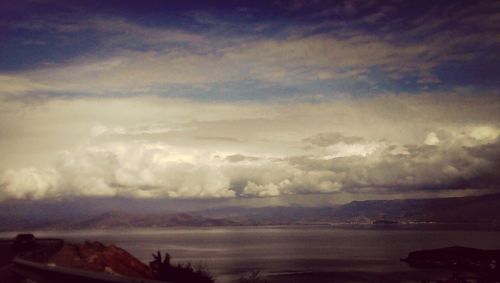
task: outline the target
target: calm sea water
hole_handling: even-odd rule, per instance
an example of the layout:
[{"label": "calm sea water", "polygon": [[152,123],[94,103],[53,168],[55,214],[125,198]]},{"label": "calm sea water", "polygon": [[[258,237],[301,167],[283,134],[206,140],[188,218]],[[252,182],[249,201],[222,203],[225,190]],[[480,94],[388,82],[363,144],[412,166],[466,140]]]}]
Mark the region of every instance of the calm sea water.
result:
[{"label": "calm sea water", "polygon": [[[489,249],[500,249],[500,231],[484,231],[384,229],[364,229],[333,227],[309,227],[228,227],[206,228],[173,228],[151,229],[114,230],[46,231],[33,232],[39,237],[59,237],[71,242],[80,242],[86,240],[96,240],[108,244],[114,244],[125,249],[146,263],[152,259],[151,254],[158,250],[170,253],[174,262],[190,261],[194,263],[202,262],[211,272],[217,276],[218,282],[228,282],[238,277],[245,272],[258,269],[267,275],[297,272],[336,272],[341,271],[390,272],[409,272],[413,269],[398,260],[415,250],[438,248],[457,245]],[[15,236],[11,233],[0,233],[1,238]]]}]

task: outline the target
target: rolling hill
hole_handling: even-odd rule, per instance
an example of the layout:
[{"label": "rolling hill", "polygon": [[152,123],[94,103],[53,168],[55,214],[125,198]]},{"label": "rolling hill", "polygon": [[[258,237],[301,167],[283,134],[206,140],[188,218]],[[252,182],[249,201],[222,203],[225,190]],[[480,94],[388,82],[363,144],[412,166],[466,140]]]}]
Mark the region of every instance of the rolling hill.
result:
[{"label": "rolling hill", "polygon": [[500,214],[497,210],[500,206],[500,194],[450,198],[428,199],[384,200],[354,201],[343,205],[324,207],[312,207],[290,206],[255,208],[233,207],[223,207],[185,212],[173,212],[163,208],[141,210],[138,204],[130,209],[129,200],[123,205],[114,204],[107,212],[104,200],[96,207],[86,200],[83,205],[74,199],[74,205],[68,205],[63,202],[47,203],[28,202],[21,205],[9,203],[0,203],[0,230],[5,231],[32,229],[88,229],[97,228],[101,229],[146,227],[199,226],[267,225],[333,224],[338,223],[367,224],[382,220],[393,221],[399,223],[447,223],[480,224],[495,226],[500,224]]}]

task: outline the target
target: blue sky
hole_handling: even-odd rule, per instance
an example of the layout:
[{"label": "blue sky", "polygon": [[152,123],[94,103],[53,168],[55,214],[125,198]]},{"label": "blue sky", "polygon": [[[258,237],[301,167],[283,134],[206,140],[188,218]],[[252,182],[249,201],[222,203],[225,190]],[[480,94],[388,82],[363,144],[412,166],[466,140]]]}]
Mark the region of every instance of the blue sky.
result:
[{"label": "blue sky", "polygon": [[[147,56],[157,62],[162,60],[167,64],[200,64],[198,72],[176,65],[179,73],[194,77],[190,80],[158,78],[140,84],[153,88],[158,95],[216,99],[260,99],[328,92],[347,92],[358,95],[397,92],[439,91],[466,88],[479,92],[495,91],[498,87],[499,59],[498,50],[498,4],[493,1],[274,1],[220,1],[200,3],[196,1],[30,1],[20,2],[2,3],[0,29],[2,41],[0,52],[0,72],[10,75],[21,75],[25,72],[113,61],[125,56],[133,56],[128,64],[134,64]],[[49,88],[43,91],[50,95],[76,95],[87,91],[83,88],[64,88],[60,90]],[[103,86],[100,93],[126,93],[118,88],[107,89]],[[168,61],[168,55],[186,58],[175,62]],[[51,84],[50,78],[37,78],[43,84]],[[122,70],[117,66],[113,71],[119,75]],[[234,91],[235,87],[246,91]]]},{"label": "blue sky", "polygon": [[32,199],[82,196],[192,198],[259,198],[276,201],[282,197],[320,195],[318,199],[335,202],[340,195],[354,199],[371,196],[408,197],[460,195],[494,190],[500,182],[494,171],[500,156],[499,44],[500,8],[498,1],[90,1],[32,0],[0,2],[0,152],[4,158],[0,163],[0,199]]}]

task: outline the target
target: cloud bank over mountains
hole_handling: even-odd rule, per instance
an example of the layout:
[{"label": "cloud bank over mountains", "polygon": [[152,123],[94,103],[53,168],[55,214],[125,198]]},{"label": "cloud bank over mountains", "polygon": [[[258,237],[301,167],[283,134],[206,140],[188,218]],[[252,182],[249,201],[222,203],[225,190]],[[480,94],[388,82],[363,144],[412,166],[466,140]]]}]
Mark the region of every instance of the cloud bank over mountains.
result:
[{"label": "cloud bank over mountains", "polygon": [[212,198],[263,197],[285,195],[347,192],[412,193],[419,190],[439,192],[443,190],[478,189],[495,190],[500,182],[496,169],[500,166],[500,131],[499,103],[495,98],[451,95],[446,96],[428,95],[388,95],[369,98],[333,100],[321,103],[292,102],[287,104],[233,103],[207,103],[159,98],[99,99],[81,99],[52,101],[30,106],[30,111],[23,111],[18,101],[3,105],[1,130],[18,141],[15,145],[4,138],[1,142],[10,144],[10,148],[3,148],[2,173],[0,179],[2,199],[32,199],[89,196],[123,197]]}]

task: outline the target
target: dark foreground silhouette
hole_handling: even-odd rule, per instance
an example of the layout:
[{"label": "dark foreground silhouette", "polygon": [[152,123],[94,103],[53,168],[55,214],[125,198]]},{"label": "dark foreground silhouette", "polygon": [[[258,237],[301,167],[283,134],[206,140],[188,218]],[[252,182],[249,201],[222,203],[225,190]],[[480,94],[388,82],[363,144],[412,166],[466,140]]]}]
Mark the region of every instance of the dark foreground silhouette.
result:
[{"label": "dark foreground silhouette", "polygon": [[212,277],[201,265],[195,268],[194,269],[190,262],[183,264],[180,263],[176,265],[172,265],[170,261],[171,257],[167,252],[163,258],[160,251],[153,255],[154,260],[150,264],[151,269],[153,273],[153,278],[164,281],[175,283],[193,282],[194,283],[214,283],[214,279]]},{"label": "dark foreground silhouette", "polygon": [[408,263],[411,267],[427,269],[443,269],[452,271],[454,274],[451,278],[444,282],[500,282],[500,250],[485,250],[463,247],[449,247],[438,249],[426,250],[411,252],[408,257],[400,260]]},{"label": "dark foreground silhouette", "polygon": [[102,283],[119,282],[123,283],[140,282],[157,282],[164,281],[172,283],[214,283],[213,277],[201,266],[194,267],[189,263],[171,265],[169,253],[163,259],[160,252],[154,255],[154,259],[148,266],[123,249],[113,245],[105,245],[99,242],[67,243],[60,239],[39,239],[30,234],[21,234],[12,240],[0,240],[0,283],[22,283],[26,282],[51,283],[65,282],[82,283]]}]

